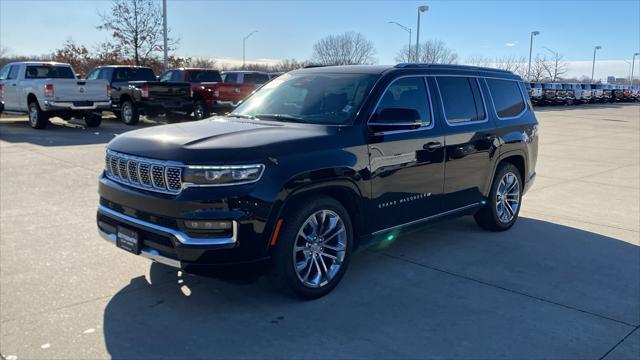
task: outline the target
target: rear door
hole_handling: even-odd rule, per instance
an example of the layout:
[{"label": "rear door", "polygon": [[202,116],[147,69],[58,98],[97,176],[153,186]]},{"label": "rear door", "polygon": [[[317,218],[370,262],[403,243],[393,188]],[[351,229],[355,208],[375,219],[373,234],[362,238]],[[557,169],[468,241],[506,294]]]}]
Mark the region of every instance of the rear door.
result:
[{"label": "rear door", "polygon": [[374,130],[370,132],[369,146],[372,195],[372,211],[373,217],[370,221],[374,232],[428,217],[437,214],[441,209],[441,200],[444,177],[444,139],[441,128],[437,126],[434,120],[432,103],[424,76],[409,76],[396,79],[389,85],[380,99],[369,123],[376,123],[376,119],[382,110],[390,108],[415,109],[419,113],[422,126],[409,130],[384,131]]},{"label": "rear door", "polygon": [[445,138],[446,149],[444,191],[444,210],[449,211],[459,209],[477,204],[483,200],[486,186],[490,180],[492,168],[492,160],[496,153],[497,148],[495,144],[497,139],[495,127],[488,113],[483,94],[487,91],[476,77],[456,76],[439,76],[435,78],[438,86],[438,93],[442,106],[442,115],[445,120],[447,131]]}]

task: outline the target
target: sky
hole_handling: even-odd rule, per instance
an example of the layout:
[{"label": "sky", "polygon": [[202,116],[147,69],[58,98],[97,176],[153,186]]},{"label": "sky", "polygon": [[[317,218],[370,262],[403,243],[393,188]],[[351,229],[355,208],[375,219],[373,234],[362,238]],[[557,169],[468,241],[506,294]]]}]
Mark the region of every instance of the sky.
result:
[{"label": "sky", "polygon": [[[414,42],[418,5],[428,5],[430,10],[421,16],[421,40],[440,39],[458,53],[461,60],[477,55],[491,58],[505,56],[528,57],[530,32],[536,30],[542,33],[534,39],[534,54],[550,54],[543,46],[560,53],[570,62],[571,76],[590,75],[594,45],[603,46],[597,55],[596,78],[612,75],[628,77],[632,53],[640,51],[640,0],[615,1],[342,1],[256,1],[168,0],[168,21],[173,34],[180,37],[179,56],[210,57],[235,62],[242,60],[242,38],[253,30],[259,31],[247,40],[247,61],[273,62],[287,58],[303,60],[311,57],[313,44],[323,36],[351,31],[360,32],[375,44],[377,63],[392,64],[399,49],[408,43],[408,33],[387,21],[396,21],[412,29]],[[110,6],[109,0],[0,0],[0,47],[8,48],[11,54],[30,55],[48,54],[69,39],[88,46],[109,39],[109,33],[96,29],[100,12],[106,12]],[[636,74],[640,73],[640,57],[636,57]]]}]

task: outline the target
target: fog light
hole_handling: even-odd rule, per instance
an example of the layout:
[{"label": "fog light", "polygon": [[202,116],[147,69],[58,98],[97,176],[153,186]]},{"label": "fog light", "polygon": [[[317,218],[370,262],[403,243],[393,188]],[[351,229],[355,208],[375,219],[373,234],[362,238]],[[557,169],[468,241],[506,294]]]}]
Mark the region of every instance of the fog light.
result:
[{"label": "fog light", "polygon": [[199,230],[227,230],[232,228],[232,221],[224,221],[202,220],[185,220],[185,226],[190,229]]}]

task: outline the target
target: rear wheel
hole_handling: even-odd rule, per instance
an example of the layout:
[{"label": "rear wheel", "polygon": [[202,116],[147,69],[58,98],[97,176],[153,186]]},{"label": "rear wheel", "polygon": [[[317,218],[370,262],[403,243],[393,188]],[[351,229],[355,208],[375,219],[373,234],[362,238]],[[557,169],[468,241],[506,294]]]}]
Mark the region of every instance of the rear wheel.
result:
[{"label": "rear wheel", "polygon": [[49,121],[49,116],[44,112],[40,108],[38,102],[34,100],[30,102],[28,106],[29,114],[29,123],[32,128],[39,129],[44,129],[47,125]]},{"label": "rear wheel", "polygon": [[210,112],[204,100],[197,100],[194,105],[194,109],[193,112],[195,119],[200,120],[204,119],[209,117],[211,113]]},{"label": "rear wheel", "polygon": [[86,122],[87,127],[96,127],[100,126],[102,120],[102,116],[101,113],[90,113],[92,112],[85,114],[84,118],[85,124]]},{"label": "rear wheel", "polygon": [[338,285],[348,266],[353,246],[353,234],[349,215],[342,205],[333,198],[319,196],[307,200],[298,204],[288,212],[283,221],[283,227],[274,250],[273,265],[270,276],[275,285],[284,290],[306,299],[314,299],[325,295]]},{"label": "rear wheel", "polygon": [[139,121],[139,114],[133,102],[129,100],[122,101],[121,109],[120,114],[121,112],[121,118],[124,123],[128,125],[136,125]]},{"label": "rear wheel", "polygon": [[487,204],[480,210],[476,213],[474,217],[478,225],[485,229],[493,231],[503,231],[508,229],[514,224],[518,217],[521,203],[523,186],[519,171],[512,163],[502,163],[497,170],[488,200]]}]

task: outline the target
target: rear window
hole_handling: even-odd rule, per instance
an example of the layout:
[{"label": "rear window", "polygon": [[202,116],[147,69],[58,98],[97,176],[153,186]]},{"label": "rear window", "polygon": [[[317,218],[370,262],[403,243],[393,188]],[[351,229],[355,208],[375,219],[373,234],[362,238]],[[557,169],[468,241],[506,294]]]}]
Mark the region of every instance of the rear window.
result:
[{"label": "rear window", "polygon": [[437,82],[444,108],[445,116],[448,123],[462,123],[481,120],[485,118],[485,113],[477,80],[475,78],[459,77],[438,77]]},{"label": "rear window", "polygon": [[189,82],[222,82],[222,79],[218,71],[197,71],[189,70],[188,75]]},{"label": "rear window", "polygon": [[75,76],[71,68],[67,66],[43,65],[28,65],[26,69],[25,78],[30,79],[75,79]]},{"label": "rear window", "polygon": [[486,79],[498,117],[503,118],[514,117],[521,113],[525,108],[525,102],[517,82],[515,81],[492,79]]},{"label": "rear window", "polygon": [[244,76],[243,83],[250,84],[263,84],[269,81],[270,80],[268,74],[252,73],[245,73]]},{"label": "rear window", "polygon": [[114,81],[157,81],[156,76],[151,68],[117,68]]}]

